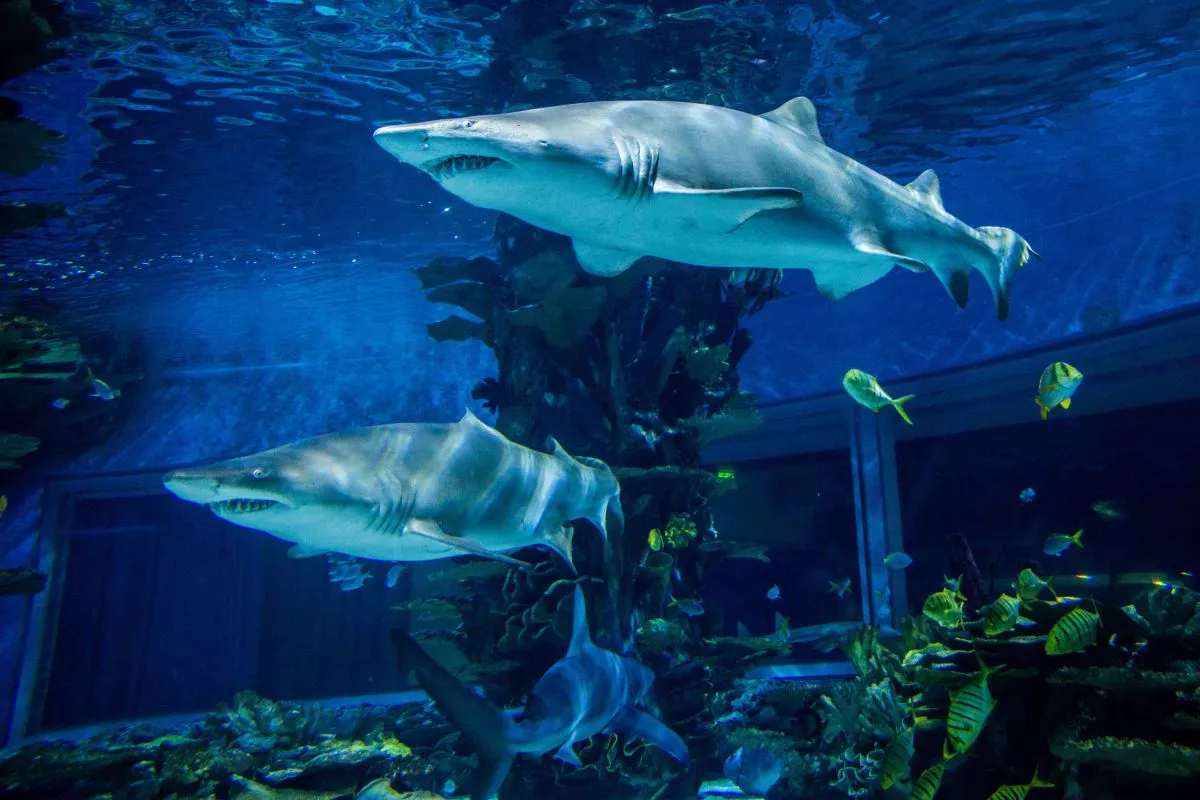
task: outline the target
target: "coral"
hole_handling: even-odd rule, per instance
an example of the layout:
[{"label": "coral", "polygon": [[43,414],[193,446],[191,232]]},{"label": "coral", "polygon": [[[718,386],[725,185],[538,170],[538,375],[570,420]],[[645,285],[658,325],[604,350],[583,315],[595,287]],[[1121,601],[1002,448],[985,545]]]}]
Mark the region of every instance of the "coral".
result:
[{"label": "coral", "polygon": [[0,469],[15,469],[19,468],[18,460],[36,450],[39,445],[39,440],[34,437],[11,433],[0,432]]},{"label": "coral", "polygon": [[687,547],[697,536],[696,522],[688,515],[683,513],[674,513],[662,533],[664,544],[670,548],[680,548]]},{"label": "coral", "polygon": [[1146,635],[1152,638],[1178,637],[1183,638],[1200,638],[1200,594],[1186,587],[1178,586],[1157,586],[1139,595],[1132,604],[1122,609]]},{"label": "coral", "polygon": [[1200,775],[1200,750],[1175,743],[1105,736],[1086,740],[1070,740],[1053,743],[1053,753],[1066,761],[1109,766],[1130,772],[1167,777],[1189,778]]},{"label": "coral", "polygon": [[869,682],[877,682],[886,678],[899,676],[901,672],[901,661],[900,657],[882,645],[879,640],[879,627],[874,625],[865,625],[849,634],[840,647],[854,666],[859,677]]},{"label": "coral", "polygon": [[841,756],[841,763],[837,768],[836,778],[830,785],[852,797],[861,797],[869,795],[874,792],[878,784],[878,775],[884,752],[883,747],[877,747],[865,753],[857,752],[851,747]]},{"label": "coral", "polygon": [[909,702],[902,700],[896,693],[890,679],[871,684],[860,678],[833,686],[828,693],[821,695],[816,708],[824,724],[822,735],[826,742],[845,741],[856,742],[866,738],[886,742],[897,732],[903,728],[911,711]]}]

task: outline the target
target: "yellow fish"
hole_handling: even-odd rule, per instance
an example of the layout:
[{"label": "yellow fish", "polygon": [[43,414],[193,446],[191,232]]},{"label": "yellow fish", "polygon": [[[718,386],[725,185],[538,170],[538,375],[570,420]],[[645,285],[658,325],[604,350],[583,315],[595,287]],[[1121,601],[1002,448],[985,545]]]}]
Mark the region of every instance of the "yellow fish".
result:
[{"label": "yellow fish", "polygon": [[829,591],[837,594],[840,599],[852,590],[852,585],[850,577],[846,577],[838,581],[829,581],[830,588]]},{"label": "yellow fish", "polygon": [[995,702],[988,686],[987,679],[990,674],[1000,670],[1003,666],[989,667],[980,661],[981,671],[975,681],[952,693],[946,724],[948,737],[943,749],[943,756],[947,761],[956,754],[964,753],[976,740],[995,706]]},{"label": "yellow fish", "polygon": [[961,625],[964,618],[963,605],[957,598],[956,594],[947,588],[928,596],[923,606],[922,613],[927,617],[942,627],[955,628]]},{"label": "yellow fish", "polygon": [[1076,368],[1064,362],[1054,362],[1044,370],[1039,380],[1038,393],[1034,399],[1040,410],[1042,420],[1046,420],[1051,410],[1056,407],[1068,409],[1071,403],[1071,398],[1084,377]]},{"label": "yellow fish", "polygon": [[914,751],[914,730],[906,727],[894,735],[889,743],[882,760],[879,772],[880,787],[885,790],[902,782],[909,772],[909,767]]},{"label": "yellow fish", "polygon": [[860,370],[850,369],[843,378],[843,386],[845,390],[856,402],[877,413],[882,408],[888,406],[894,407],[903,420],[910,425],[913,424],[907,413],[903,408],[903,404],[914,398],[914,394],[893,399],[883,389],[876,378]]},{"label": "yellow fish", "polygon": [[1025,605],[1038,599],[1042,590],[1047,589],[1057,598],[1049,581],[1041,579],[1032,569],[1026,568],[1019,573],[1015,586],[1018,599]]},{"label": "yellow fish", "polygon": [[990,605],[984,619],[984,634],[991,636],[1008,632],[1018,625],[1027,625],[1032,624],[1030,620],[1025,619],[1020,616],[1020,604],[1018,599],[1003,593],[999,598]]},{"label": "yellow fish", "polygon": [[8,506],[8,500],[6,495],[0,495],[0,517],[2,517]]},{"label": "yellow fish", "polygon": [[917,778],[909,795],[910,800],[932,800],[939,788],[945,771],[945,764],[941,763],[924,770]]},{"label": "yellow fish", "polygon": [[664,541],[661,531],[657,527],[650,530],[648,537],[648,544],[651,550],[656,552],[662,549]]},{"label": "yellow fish", "polygon": [[1054,788],[1054,784],[1039,779],[1036,770],[1030,783],[1023,785],[1004,785],[1000,787],[993,793],[989,796],[988,800],[1024,800],[1032,788]]},{"label": "yellow fish", "polygon": [[1076,608],[1059,620],[1050,630],[1045,647],[1045,653],[1053,655],[1068,654],[1082,651],[1096,642],[1097,630],[1101,620],[1098,613],[1081,608]]}]

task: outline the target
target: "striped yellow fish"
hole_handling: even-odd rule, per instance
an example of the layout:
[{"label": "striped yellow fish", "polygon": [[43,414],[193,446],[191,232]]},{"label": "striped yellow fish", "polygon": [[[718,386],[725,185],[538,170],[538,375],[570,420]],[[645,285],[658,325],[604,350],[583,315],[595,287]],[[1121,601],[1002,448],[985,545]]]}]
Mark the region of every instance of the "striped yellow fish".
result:
[{"label": "striped yellow fish", "polygon": [[989,667],[981,662],[981,670],[976,680],[951,694],[951,700],[946,723],[948,737],[943,749],[943,757],[948,760],[954,755],[963,753],[974,743],[986,723],[995,703],[986,680],[990,674],[1000,670],[1003,666]]},{"label": "striped yellow fish", "polygon": [[1059,620],[1049,632],[1045,648],[1046,654],[1057,655],[1080,652],[1096,643],[1097,631],[1100,621],[1098,613],[1081,608],[1076,608]]},{"label": "striped yellow fish", "polygon": [[8,500],[6,495],[0,495],[0,516],[2,516],[6,510],[8,505]]},{"label": "striped yellow fish", "polygon": [[649,531],[647,541],[648,545],[651,550],[656,552],[662,549],[664,542],[663,536],[659,529],[654,528]]},{"label": "striped yellow fish", "polygon": [[1016,583],[1017,596],[1023,605],[1035,601],[1044,589],[1049,589],[1052,595],[1057,596],[1051,586],[1050,581],[1041,579],[1032,569],[1026,568],[1019,573]]},{"label": "striped yellow fish", "polygon": [[940,763],[923,771],[917,778],[909,795],[910,800],[932,800],[939,788],[945,771],[945,763]]},{"label": "striped yellow fish", "polygon": [[880,781],[880,787],[886,790],[901,782],[907,777],[914,749],[914,730],[906,727],[894,735],[889,743],[882,760],[879,773]]},{"label": "striped yellow fish", "polygon": [[985,634],[990,636],[1010,631],[1015,627],[1020,616],[1020,606],[1018,600],[1006,594],[1003,594],[989,606],[983,621]]},{"label": "striped yellow fish", "polygon": [[845,390],[856,402],[877,413],[884,407],[889,406],[893,407],[907,424],[912,425],[912,421],[903,406],[915,396],[909,395],[893,399],[881,386],[875,377],[858,369],[851,369],[844,375],[843,386]]},{"label": "striped yellow fish", "polygon": [[944,589],[929,596],[923,605],[922,611],[923,615],[929,618],[942,627],[955,628],[961,625],[964,618],[963,605],[957,598],[956,594],[948,589]]},{"label": "striped yellow fish", "polygon": [[1034,788],[1053,788],[1055,784],[1039,779],[1036,769],[1034,775],[1030,783],[1023,785],[1004,785],[1000,787],[993,793],[989,796],[988,800],[1025,800],[1029,792]]}]

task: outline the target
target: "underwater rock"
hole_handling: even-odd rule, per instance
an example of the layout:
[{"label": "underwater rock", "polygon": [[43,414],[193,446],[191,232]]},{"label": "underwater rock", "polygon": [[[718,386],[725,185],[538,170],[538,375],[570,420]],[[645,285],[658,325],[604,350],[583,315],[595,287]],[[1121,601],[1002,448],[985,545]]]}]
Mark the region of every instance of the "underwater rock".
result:
[{"label": "underwater rock", "polygon": [[0,0],[0,84],[29,70],[50,62],[61,54],[50,45],[57,39],[69,34],[70,30],[66,20],[67,4],[48,0]]},{"label": "underwater rock", "polygon": [[1183,586],[1156,586],[1138,595],[1134,602],[1122,609],[1147,636],[1153,638],[1194,638],[1200,641],[1200,593]]},{"label": "underwater rock", "polygon": [[45,574],[30,568],[13,568],[9,569],[0,569],[0,596],[21,595],[31,595],[39,593],[44,589],[47,578]]},{"label": "underwater rock", "polygon": [[1130,772],[1166,777],[1189,778],[1200,774],[1200,750],[1175,743],[1122,738],[1106,736],[1092,739],[1056,742],[1051,746],[1054,754],[1065,761],[1107,766]]},{"label": "underwater rock", "polygon": [[58,147],[66,141],[66,137],[27,118],[0,119],[0,155],[0,172],[19,178],[27,176],[43,165],[59,161],[60,155]]},{"label": "underwater rock", "polygon": [[1049,683],[1089,686],[1110,691],[1133,692],[1156,692],[1195,689],[1200,686],[1200,671],[1167,673],[1118,667],[1088,667],[1084,668],[1061,668],[1052,673],[1047,679]]},{"label": "underwater rock", "polygon": [[19,460],[37,449],[40,443],[37,438],[20,434],[0,432],[0,470],[10,470],[19,468]]}]

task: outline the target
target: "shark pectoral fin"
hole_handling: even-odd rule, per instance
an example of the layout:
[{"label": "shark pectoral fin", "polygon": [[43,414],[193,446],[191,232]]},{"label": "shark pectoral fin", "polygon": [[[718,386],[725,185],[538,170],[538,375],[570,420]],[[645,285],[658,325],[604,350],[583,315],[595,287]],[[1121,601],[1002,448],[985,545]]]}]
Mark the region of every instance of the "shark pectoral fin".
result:
[{"label": "shark pectoral fin", "polygon": [[803,201],[803,193],[796,189],[787,187],[754,187],[730,189],[697,189],[669,185],[655,190],[655,198],[679,204],[678,215],[693,222],[699,228],[723,234],[731,234],[756,215],[768,211],[790,209],[800,206]]},{"label": "shark pectoral fin", "polygon": [[814,265],[811,270],[819,292],[825,298],[831,300],[839,300],[854,291],[871,284],[887,275],[893,268],[893,262],[881,259],[874,259],[857,264],[842,264]]},{"label": "shark pectoral fin", "polygon": [[411,519],[405,529],[404,533],[423,537],[463,552],[492,559],[525,569],[530,569],[530,564],[491,550],[485,546],[472,540],[447,534],[432,520]]},{"label": "shark pectoral fin", "polygon": [[611,727],[619,733],[625,733],[643,739],[662,750],[679,762],[685,764],[690,760],[687,746],[680,736],[653,716],[630,706],[614,719]]},{"label": "shark pectoral fin", "polygon": [[555,752],[555,757],[576,768],[583,768],[582,763],[573,749],[573,740],[566,743]]},{"label": "shark pectoral fin", "polygon": [[329,551],[300,544],[295,544],[288,550],[287,557],[293,559],[301,559],[314,557],[323,555]]},{"label": "shark pectoral fin", "polygon": [[543,543],[560,555],[570,568],[573,574],[578,574],[573,562],[572,545],[574,528],[566,525],[550,525],[545,528]]},{"label": "shark pectoral fin", "polygon": [[609,277],[621,274],[630,268],[642,255],[623,250],[598,246],[573,240],[573,246],[576,257],[584,271],[590,274],[602,277]]}]

